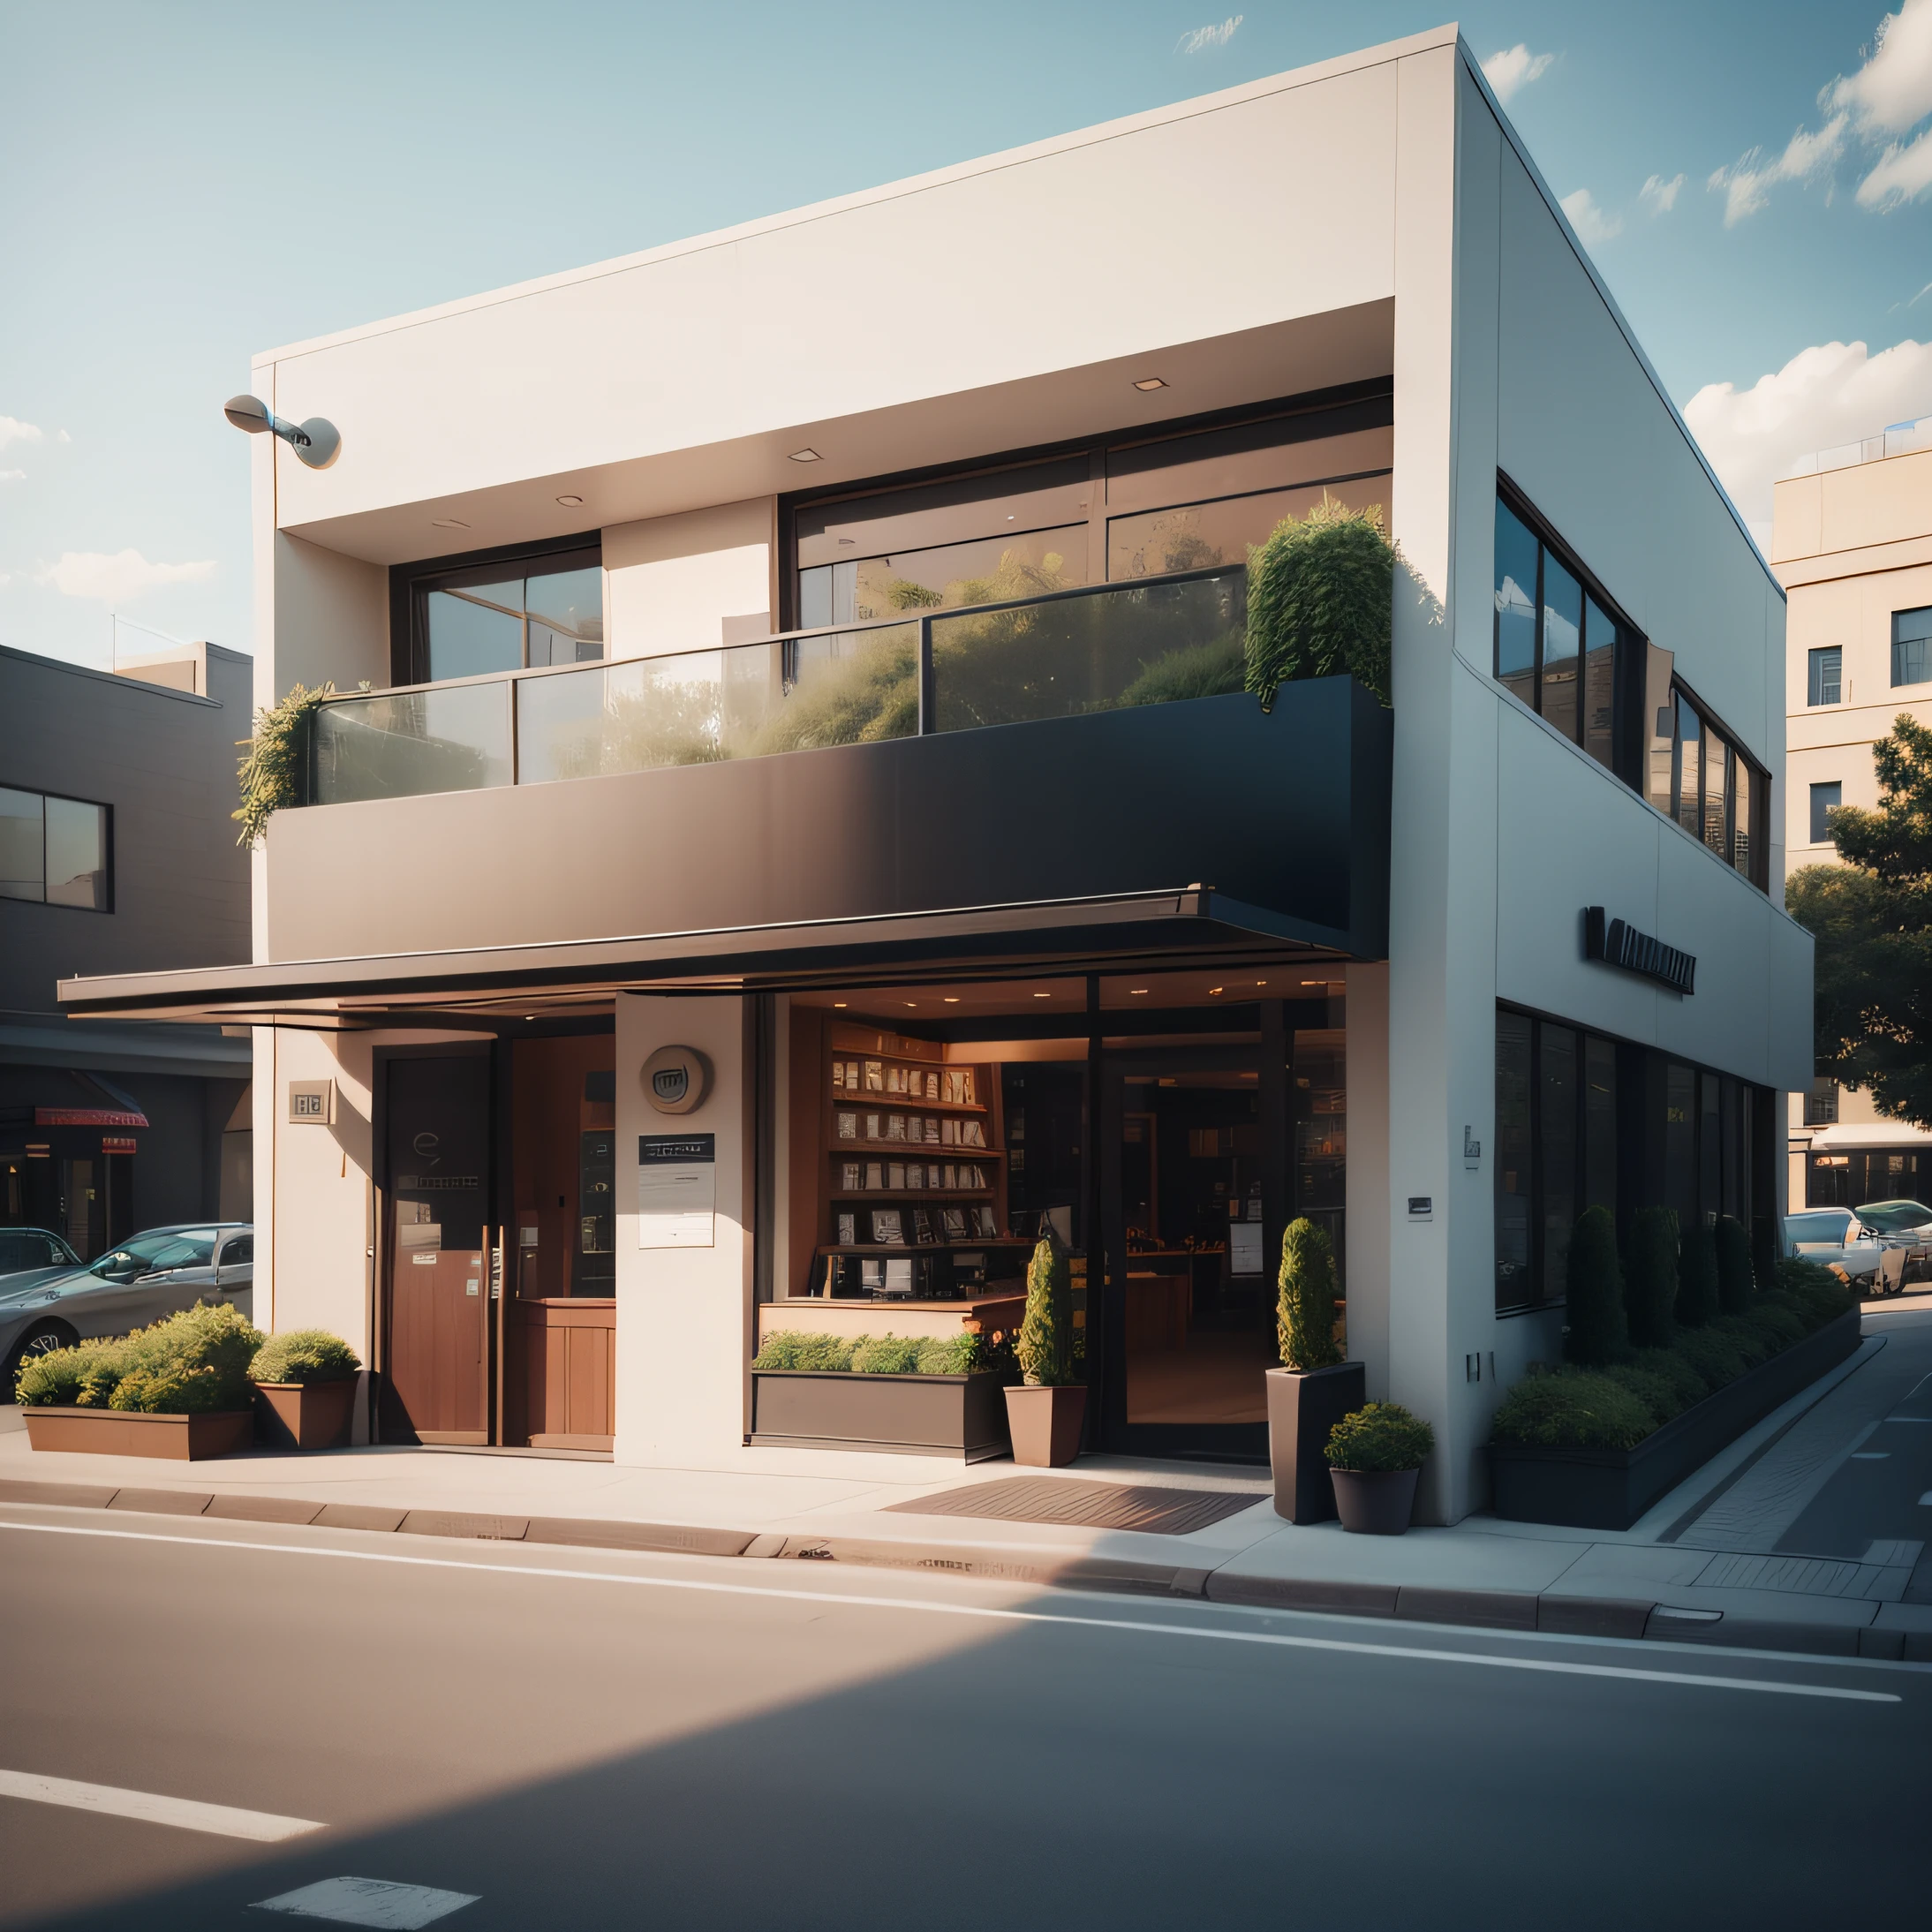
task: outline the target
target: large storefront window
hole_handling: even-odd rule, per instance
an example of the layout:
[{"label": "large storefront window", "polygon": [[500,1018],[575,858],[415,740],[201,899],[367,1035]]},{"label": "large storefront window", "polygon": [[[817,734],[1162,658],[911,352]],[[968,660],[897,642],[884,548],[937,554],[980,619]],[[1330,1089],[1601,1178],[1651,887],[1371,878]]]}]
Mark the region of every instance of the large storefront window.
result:
[{"label": "large storefront window", "polygon": [[801,501],[791,510],[796,627],[813,629],[888,619],[904,613],[976,606],[1095,584],[1245,563],[1249,546],[1261,543],[1286,516],[1303,517],[1327,494],[1354,508],[1387,507],[1392,448],[1392,399],[1385,393],[1318,407],[1277,406],[1244,419],[1098,443],[1040,459],[921,482]]},{"label": "large storefront window", "polygon": [[600,660],[605,655],[601,547],[594,542],[518,555],[494,552],[472,562],[400,567],[392,574],[392,633],[396,641],[395,683],[414,684]]}]

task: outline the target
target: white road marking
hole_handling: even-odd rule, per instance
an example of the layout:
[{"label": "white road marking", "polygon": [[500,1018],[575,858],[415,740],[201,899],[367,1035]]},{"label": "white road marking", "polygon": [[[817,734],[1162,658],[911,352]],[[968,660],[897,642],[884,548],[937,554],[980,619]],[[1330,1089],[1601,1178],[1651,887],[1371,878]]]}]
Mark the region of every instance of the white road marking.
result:
[{"label": "white road marking", "polygon": [[253,1908],[366,1928],[387,1928],[387,1932],[414,1932],[478,1900],[479,1896],[387,1881],[345,1875],[321,1881],[255,1904]]},{"label": "white road marking", "polygon": [[319,1822],[196,1801],[175,1797],[0,1769],[0,1796],[87,1810],[208,1833],[270,1844],[325,1829]]},{"label": "white road marking", "polygon": [[1444,1663],[1477,1667],[1887,1705],[1902,1704],[1899,1694],[1828,1686],[1511,1656],[1059,1612],[1016,1610],[869,1595],[411,1555],[404,1553],[17,1521],[0,1518],[0,1529],[434,1568],[825,1604],[834,1604],[990,1621],[1065,1626],[1357,1656]]}]

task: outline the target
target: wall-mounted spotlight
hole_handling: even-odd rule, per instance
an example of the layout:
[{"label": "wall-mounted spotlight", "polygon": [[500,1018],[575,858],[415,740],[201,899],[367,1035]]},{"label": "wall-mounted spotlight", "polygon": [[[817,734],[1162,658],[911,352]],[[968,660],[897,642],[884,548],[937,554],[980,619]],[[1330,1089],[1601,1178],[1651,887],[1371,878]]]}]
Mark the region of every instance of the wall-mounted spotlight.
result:
[{"label": "wall-mounted spotlight", "polygon": [[259,399],[245,394],[231,397],[223,406],[224,416],[235,426],[251,434],[269,433],[290,443],[299,461],[314,470],[328,467],[340,450],[340,434],[333,424],[321,418],[312,418],[298,425],[277,417]]}]

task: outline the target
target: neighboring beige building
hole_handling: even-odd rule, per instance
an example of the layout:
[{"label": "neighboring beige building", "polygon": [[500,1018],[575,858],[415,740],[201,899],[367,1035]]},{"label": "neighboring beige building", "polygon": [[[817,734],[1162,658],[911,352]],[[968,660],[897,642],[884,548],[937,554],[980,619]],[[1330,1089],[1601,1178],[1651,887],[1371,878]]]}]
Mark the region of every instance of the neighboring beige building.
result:
[{"label": "neighboring beige building", "polygon": [[[1776,485],[1772,562],[1787,592],[1787,868],[1834,860],[1824,821],[1832,805],[1875,806],[1880,793],[1870,748],[1904,712],[1932,724],[1932,416],[1807,458]],[[1791,1203],[1853,1205],[1878,1198],[1932,1196],[1932,1134],[1882,1118],[1866,1093],[1818,1082],[1810,1098],[1792,1098]]]}]

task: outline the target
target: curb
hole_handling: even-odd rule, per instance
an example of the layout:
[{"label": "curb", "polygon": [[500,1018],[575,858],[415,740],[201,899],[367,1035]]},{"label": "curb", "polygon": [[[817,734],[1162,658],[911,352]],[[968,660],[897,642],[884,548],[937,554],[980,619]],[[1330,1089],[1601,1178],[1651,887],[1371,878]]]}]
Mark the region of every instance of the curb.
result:
[{"label": "curb", "polygon": [[1191,1566],[1099,1557],[1029,1558],[1020,1551],[998,1547],[824,1536],[603,1520],[494,1515],[172,1490],[0,1479],[0,1501],[452,1538],[714,1557],[822,1561],[955,1575],[1047,1588],[1182,1598],[1266,1610],[1426,1622],[1431,1625],[1631,1641],[1643,1640],[1893,1661],[1932,1662],[1932,1632],[1730,1618],[1720,1612],[1678,1610],[1654,1601],[1302,1578],[1264,1578]]}]

